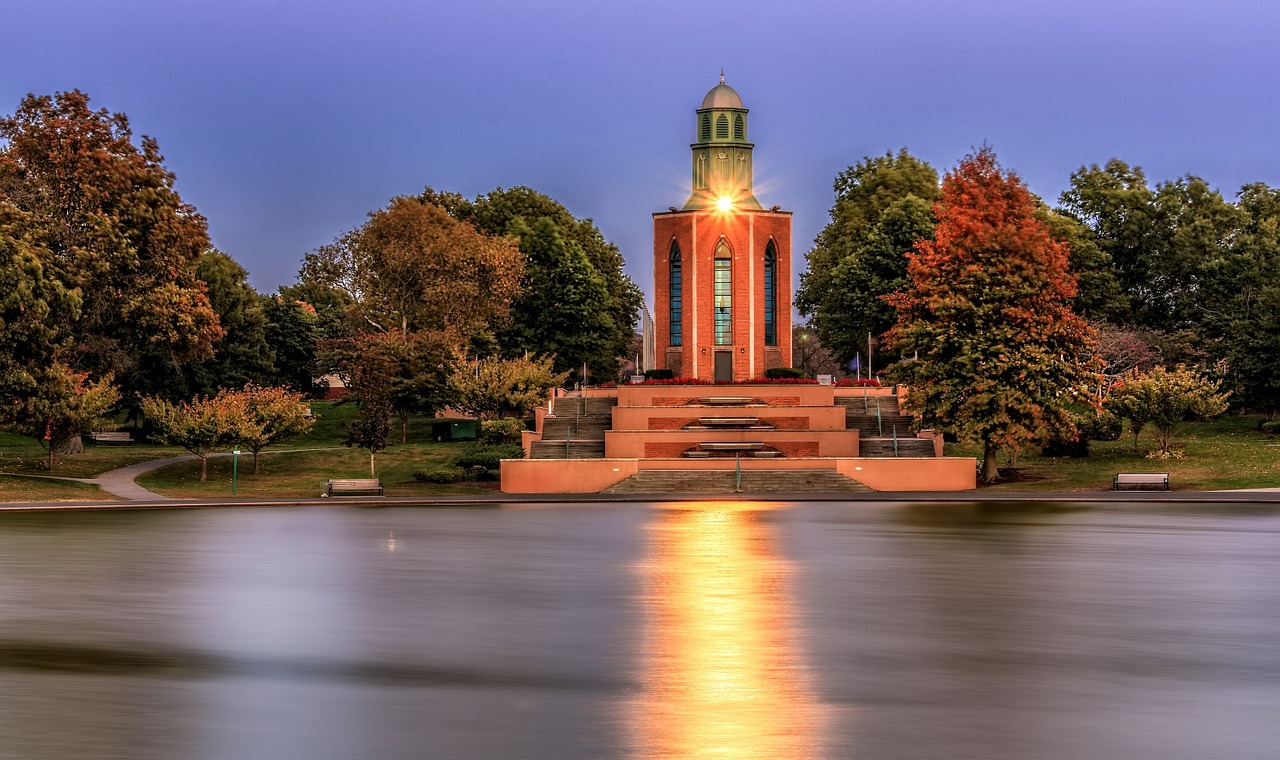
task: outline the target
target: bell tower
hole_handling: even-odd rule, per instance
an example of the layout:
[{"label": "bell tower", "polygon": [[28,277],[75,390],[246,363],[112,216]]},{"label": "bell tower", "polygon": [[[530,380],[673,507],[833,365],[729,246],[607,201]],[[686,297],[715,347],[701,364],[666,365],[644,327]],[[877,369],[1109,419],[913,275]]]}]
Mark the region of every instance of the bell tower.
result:
[{"label": "bell tower", "polygon": [[695,140],[692,144],[691,193],[682,208],[654,214],[655,366],[672,370],[677,376],[725,382],[761,378],[770,367],[791,366],[791,213],[774,206],[766,210],[753,194],[753,143],[748,142],[748,112],[737,92],[725,83],[723,71],[719,83],[707,93],[695,114]]}]

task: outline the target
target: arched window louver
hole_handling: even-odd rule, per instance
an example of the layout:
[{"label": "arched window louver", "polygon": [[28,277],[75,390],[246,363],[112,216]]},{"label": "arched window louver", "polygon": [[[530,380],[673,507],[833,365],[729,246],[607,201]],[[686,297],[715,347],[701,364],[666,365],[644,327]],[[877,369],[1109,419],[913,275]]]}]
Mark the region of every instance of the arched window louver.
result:
[{"label": "arched window louver", "polygon": [[722,114],[717,117],[716,124],[716,137],[719,139],[729,139],[729,124],[727,116]]},{"label": "arched window louver", "polygon": [[703,115],[701,119],[700,132],[700,141],[705,142],[711,140],[711,123],[709,115]]},{"label": "arched window louver", "polygon": [[678,244],[673,241],[671,246],[669,258],[669,325],[670,329],[669,340],[669,346],[682,346],[682,269],[681,254]]},{"label": "arched window louver", "polygon": [[777,346],[777,320],[776,315],[777,293],[777,255],[775,245],[771,239],[766,246],[764,257],[764,340],[766,346]]},{"label": "arched window louver", "polygon": [[737,115],[734,120],[733,131],[733,136],[735,140],[745,140],[745,124],[742,115]]}]

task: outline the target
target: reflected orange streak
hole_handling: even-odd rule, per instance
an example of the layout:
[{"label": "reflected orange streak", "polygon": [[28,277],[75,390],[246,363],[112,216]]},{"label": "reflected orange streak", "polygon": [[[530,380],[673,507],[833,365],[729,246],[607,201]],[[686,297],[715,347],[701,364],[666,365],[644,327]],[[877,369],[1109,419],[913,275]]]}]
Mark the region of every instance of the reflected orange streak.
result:
[{"label": "reflected orange streak", "polygon": [[643,692],[633,714],[638,758],[808,758],[817,756],[817,702],[808,689],[787,614],[787,565],[773,554],[770,527],[758,519],[761,506],[727,502],[689,505],[665,513],[651,527],[651,553],[644,563],[646,622]]}]

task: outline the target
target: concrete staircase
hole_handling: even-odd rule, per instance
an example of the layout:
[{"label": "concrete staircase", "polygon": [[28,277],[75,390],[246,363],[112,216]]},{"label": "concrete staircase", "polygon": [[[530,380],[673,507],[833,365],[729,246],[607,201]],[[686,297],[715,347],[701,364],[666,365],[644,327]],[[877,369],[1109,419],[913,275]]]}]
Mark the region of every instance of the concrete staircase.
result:
[{"label": "concrete staircase", "polygon": [[840,397],[835,402],[846,408],[846,428],[859,430],[859,456],[864,457],[934,457],[934,443],[930,440],[917,438],[913,427],[914,417],[901,413],[896,396]]},{"label": "concrete staircase", "polygon": [[543,419],[542,440],[531,444],[530,459],[584,459],[604,457],[604,433],[612,427],[612,408],[616,405],[616,398],[584,398],[575,395],[556,398],[553,404],[553,412]]},{"label": "concrete staircase", "polygon": [[[646,470],[605,489],[600,493],[654,493],[707,493],[726,494],[735,492],[736,474],[735,470]],[[873,489],[832,470],[744,470],[741,474],[741,493],[867,493]]]}]

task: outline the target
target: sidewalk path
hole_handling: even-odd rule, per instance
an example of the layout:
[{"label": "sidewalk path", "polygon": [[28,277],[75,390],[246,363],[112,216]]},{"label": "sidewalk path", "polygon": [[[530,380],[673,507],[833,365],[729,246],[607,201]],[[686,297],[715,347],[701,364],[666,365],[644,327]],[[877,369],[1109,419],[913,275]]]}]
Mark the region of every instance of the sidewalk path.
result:
[{"label": "sidewalk path", "polygon": [[172,497],[167,497],[144,488],[135,482],[135,478],[149,471],[196,458],[190,455],[182,456],[142,462],[132,465],[103,473],[95,478],[81,481],[96,485],[104,491],[115,496],[129,500],[164,501],[172,501]]}]

